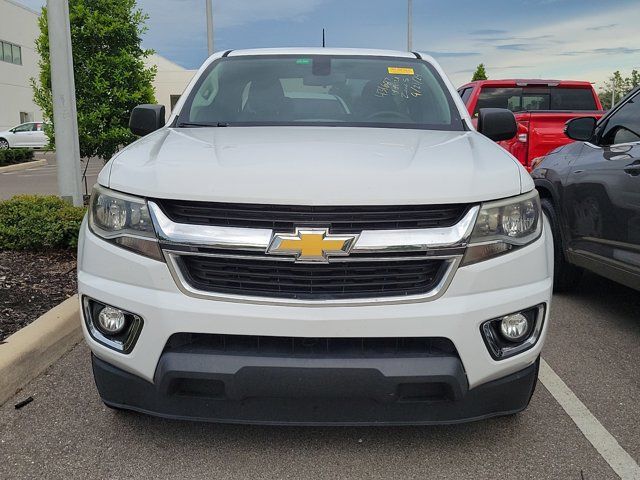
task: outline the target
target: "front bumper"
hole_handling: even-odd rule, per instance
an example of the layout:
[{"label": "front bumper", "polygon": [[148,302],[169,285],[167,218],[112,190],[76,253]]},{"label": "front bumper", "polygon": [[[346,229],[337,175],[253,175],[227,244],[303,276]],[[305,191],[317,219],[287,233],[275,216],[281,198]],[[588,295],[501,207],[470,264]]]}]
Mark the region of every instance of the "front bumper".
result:
[{"label": "front bumper", "polygon": [[[438,414],[436,421],[454,421],[512,412],[524,408],[532,387],[530,376],[543,345],[547,329],[552,285],[553,247],[546,219],[541,238],[529,246],[490,260],[459,268],[445,293],[437,300],[383,305],[330,306],[263,305],[189,297],[179,290],[166,264],[127,251],[99,239],[83,225],[80,238],[78,265],[79,293],[139,315],[144,319],[144,327],[134,348],[129,354],[121,354],[98,343],[89,335],[83,322],[86,340],[96,358],[96,380],[107,404],[178,417],[184,416],[178,405],[159,389],[158,371],[163,360],[164,347],[171,336],[180,332],[210,334],[325,338],[332,337],[438,337],[449,339],[454,344],[465,379],[461,384],[467,392],[461,399],[436,409],[460,414]],[[547,305],[544,324],[539,341],[530,349],[516,356],[498,361],[491,357],[480,335],[480,326],[484,321],[543,303]],[[218,416],[197,409],[196,405],[213,405],[213,400],[193,399],[195,416],[212,419],[225,417],[245,421],[257,421],[258,407],[236,416],[231,409]],[[501,385],[514,374],[516,378],[527,377],[526,385],[513,387],[522,394],[515,395],[509,390],[493,389],[494,381]],[[417,411],[405,421],[412,423],[431,420],[417,420],[423,408],[399,401],[399,411]],[[260,411],[269,419],[269,409],[274,408],[273,417],[282,417],[278,403],[289,404],[281,398]],[[110,384],[125,386],[121,392],[132,392],[128,401],[115,387],[108,396],[103,386]],[[360,422],[355,408],[347,409],[347,404],[339,407]],[[303,423],[303,414],[309,406],[303,408],[293,423]],[[492,400],[502,390],[501,406]],[[352,423],[346,417],[331,422]],[[488,389],[492,392],[486,399],[480,394]],[[239,401],[244,405],[253,404],[254,400]],[[394,413],[389,413],[389,422],[394,422]]]},{"label": "front bumper", "polygon": [[235,423],[307,425],[337,425],[440,424],[463,422],[516,413],[526,408],[535,388],[539,361],[518,372],[469,390],[461,362],[455,357],[419,359],[384,359],[350,360],[326,359],[313,361],[279,358],[204,355],[185,352],[162,354],[153,384],[92,356],[95,381],[103,401],[112,407],[132,410],[167,418]]}]

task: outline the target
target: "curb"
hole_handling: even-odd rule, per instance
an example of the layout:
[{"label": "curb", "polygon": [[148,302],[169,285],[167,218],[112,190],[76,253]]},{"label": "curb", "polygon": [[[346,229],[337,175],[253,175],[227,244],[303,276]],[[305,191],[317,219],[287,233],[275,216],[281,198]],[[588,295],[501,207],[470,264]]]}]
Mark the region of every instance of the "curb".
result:
[{"label": "curb", "polygon": [[72,347],[81,341],[82,337],[81,323],[79,317],[79,307],[78,296],[74,295],[50,310],[33,322],[7,338],[5,343],[0,345],[0,407],[29,382],[39,375]]},{"label": "curb", "polygon": [[48,163],[47,159],[43,159],[39,160],[35,160],[27,162],[21,163],[0,167],[0,173],[5,173],[29,169],[35,167],[47,165]]}]

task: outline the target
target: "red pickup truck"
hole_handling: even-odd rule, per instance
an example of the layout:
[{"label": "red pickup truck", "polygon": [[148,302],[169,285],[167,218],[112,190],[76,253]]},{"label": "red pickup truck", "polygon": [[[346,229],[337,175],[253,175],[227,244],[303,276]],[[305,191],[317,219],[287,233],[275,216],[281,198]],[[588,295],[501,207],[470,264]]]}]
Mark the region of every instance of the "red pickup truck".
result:
[{"label": "red pickup truck", "polygon": [[506,108],[514,112],[518,125],[518,135],[510,140],[498,142],[513,155],[530,171],[535,159],[545,155],[554,149],[572,141],[564,133],[564,126],[567,121],[576,117],[586,116],[599,118],[604,114],[600,101],[593,87],[589,82],[575,81],[509,79],[505,80],[488,80],[471,82],[459,88],[458,91],[475,123],[480,108]]}]

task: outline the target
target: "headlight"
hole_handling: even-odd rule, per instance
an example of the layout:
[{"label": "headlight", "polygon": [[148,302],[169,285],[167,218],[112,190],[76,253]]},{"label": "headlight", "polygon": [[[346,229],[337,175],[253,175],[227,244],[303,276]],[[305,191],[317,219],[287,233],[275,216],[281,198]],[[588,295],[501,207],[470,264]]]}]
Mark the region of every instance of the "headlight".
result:
[{"label": "headlight", "polygon": [[116,192],[96,185],[92,193],[89,212],[89,226],[92,232],[98,236],[117,245],[155,259],[163,261],[163,257],[159,247],[147,205],[144,199]]},{"label": "headlight", "polygon": [[494,202],[484,203],[478,215],[463,262],[466,265],[497,256],[528,244],[538,239],[541,233],[542,226],[540,202],[537,189],[520,196]]}]

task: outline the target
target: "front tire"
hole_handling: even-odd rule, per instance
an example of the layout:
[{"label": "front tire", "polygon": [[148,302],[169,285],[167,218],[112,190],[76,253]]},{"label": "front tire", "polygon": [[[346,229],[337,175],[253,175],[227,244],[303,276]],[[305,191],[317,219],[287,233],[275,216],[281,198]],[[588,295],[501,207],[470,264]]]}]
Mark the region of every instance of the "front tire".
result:
[{"label": "front tire", "polygon": [[0,138],[0,150],[4,150],[9,148],[10,147],[9,143],[6,139],[2,138]]},{"label": "front tire", "polygon": [[542,210],[547,217],[550,223],[554,244],[554,291],[559,292],[564,292],[573,290],[579,282],[582,276],[583,270],[569,263],[566,258],[564,244],[562,239],[558,217],[553,204],[548,198],[541,198],[541,204]]}]

